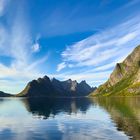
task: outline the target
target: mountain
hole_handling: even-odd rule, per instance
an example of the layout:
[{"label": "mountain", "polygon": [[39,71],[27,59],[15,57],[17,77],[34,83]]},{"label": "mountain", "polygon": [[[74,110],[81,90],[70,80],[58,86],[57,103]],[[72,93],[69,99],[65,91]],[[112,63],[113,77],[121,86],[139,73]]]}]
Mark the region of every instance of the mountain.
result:
[{"label": "mountain", "polygon": [[79,83],[76,81],[72,81],[71,79],[64,81],[60,81],[54,78],[51,80],[49,77],[45,76],[43,78],[39,78],[28,83],[24,90],[20,93],[16,95],[18,96],[27,97],[43,97],[41,96],[50,97],[65,97],[86,96],[94,90],[94,88],[92,88],[85,82],[87,81],[83,81]]},{"label": "mountain", "polygon": [[0,92],[0,97],[11,97],[12,95],[11,94],[5,93],[1,91]]},{"label": "mountain", "polygon": [[97,88],[94,92],[89,95],[92,96],[109,96],[113,95],[114,96],[129,96],[140,95],[140,45],[133,50],[133,52],[121,63],[117,63],[115,68],[110,77],[105,83]]}]

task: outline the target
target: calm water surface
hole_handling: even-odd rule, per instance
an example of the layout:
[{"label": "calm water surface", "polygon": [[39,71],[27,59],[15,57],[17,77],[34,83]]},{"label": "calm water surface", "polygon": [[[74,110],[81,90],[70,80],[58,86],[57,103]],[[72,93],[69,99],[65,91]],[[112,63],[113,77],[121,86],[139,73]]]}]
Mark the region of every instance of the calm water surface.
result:
[{"label": "calm water surface", "polygon": [[76,98],[50,99],[46,98],[42,99],[38,99],[16,98],[0,98],[0,140],[127,140],[129,139],[140,140],[140,98],[98,98],[92,99],[82,98],[74,99]]}]

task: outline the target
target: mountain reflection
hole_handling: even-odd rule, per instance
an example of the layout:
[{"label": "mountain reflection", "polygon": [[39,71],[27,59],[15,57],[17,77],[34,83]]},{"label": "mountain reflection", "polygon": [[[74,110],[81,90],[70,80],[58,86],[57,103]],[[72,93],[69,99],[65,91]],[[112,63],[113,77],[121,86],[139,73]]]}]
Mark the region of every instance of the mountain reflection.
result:
[{"label": "mountain reflection", "polygon": [[75,114],[80,111],[81,112],[85,114],[91,104],[90,100],[86,98],[26,98],[22,100],[26,107],[27,111],[31,113],[39,118],[40,117],[44,119],[46,119],[51,116],[53,116],[53,117],[58,114],[63,112],[64,113],[70,114],[75,113]]},{"label": "mountain reflection", "polygon": [[[77,139],[88,140],[98,139],[109,140],[127,140],[131,138],[135,140],[140,140],[140,98],[120,98],[96,98],[92,99],[84,98],[26,98],[0,98],[0,139],[17,140],[21,139],[22,140],[28,139],[33,140],[67,140],[69,137],[69,140]],[[22,133],[24,134],[22,139],[20,138]]]},{"label": "mountain reflection", "polygon": [[98,98],[94,99],[94,103],[96,102],[97,104],[103,108],[108,111],[111,116],[112,120],[116,123],[116,127],[117,127],[119,131],[123,131],[128,135],[132,137],[132,139],[137,140],[139,140],[140,138],[140,98],[136,97],[131,98],[127,97],[129,98]]}]

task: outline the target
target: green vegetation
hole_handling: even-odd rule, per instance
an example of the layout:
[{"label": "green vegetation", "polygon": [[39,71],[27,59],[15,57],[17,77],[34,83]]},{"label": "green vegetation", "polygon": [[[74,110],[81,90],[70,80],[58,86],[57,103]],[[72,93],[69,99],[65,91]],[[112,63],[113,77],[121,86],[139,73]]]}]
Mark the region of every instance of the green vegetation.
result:
[{"label": "green vegetation", "polygon": [[90,96],[133,96],[140,95],[140,60],[140,46],[139,46],[134,49],[134,51],[121,63],[117,63],[117,64],[114,70],[110,76],[110,77],[106,83],[100,86],[99,87],[96,91],[90,94]]}]

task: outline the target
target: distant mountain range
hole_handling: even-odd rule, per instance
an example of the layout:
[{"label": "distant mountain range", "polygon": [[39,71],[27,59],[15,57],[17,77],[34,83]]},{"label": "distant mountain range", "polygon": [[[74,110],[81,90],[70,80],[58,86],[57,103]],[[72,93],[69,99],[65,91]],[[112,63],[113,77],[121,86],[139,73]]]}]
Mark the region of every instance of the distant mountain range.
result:
[{"label": "distant mountain range", "polygon": [[49,77],[45,76],[43,78],[39,78],[28,83],[24,90],[20,93],[15,96],[22,97],[73,97],[86,96],[90,93],[96,89],[97,88],[92,88],[85,82],[87,81],[83,81],[79,83],[75,80],[76,81],[72,81],[71,79],[64,81],[60,81],[54,78],[51,80]]},{"label": "distant mountain range", "polygon": [[134,51],[121,63],[117,63],[115,68],[110,77],[105,83],[97,88],[94,92],[89,95],[92,96],[129,96],[140,95],[140,45],[134,49]]},{"label": "distant mountain range", "polygon": [[13,95],[6,93],[5,93],[1,91],[0,92],[0,97],[9,97],[13,96]]},{"label": "distant mountain range", "polygon": [[95,87],[93,88],[89,86],[86,82],[87,81],[83,81],[79,83],[76,80],[72,81],[71,79],[64,81],[60,81],[56,79],[55,78],[51,79],[47,76],[42,77],[44,78],[38,78],[37,80],[33,80],[27,84],[27,85],[23,91],[18,94],[14,95],[2,92],[1,90],[0,93],[0,97],[34,97],[82,97],[87,96],[93,91],[97,88]]}]

